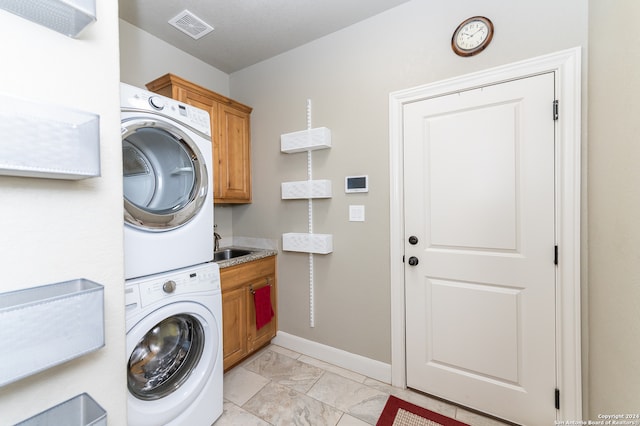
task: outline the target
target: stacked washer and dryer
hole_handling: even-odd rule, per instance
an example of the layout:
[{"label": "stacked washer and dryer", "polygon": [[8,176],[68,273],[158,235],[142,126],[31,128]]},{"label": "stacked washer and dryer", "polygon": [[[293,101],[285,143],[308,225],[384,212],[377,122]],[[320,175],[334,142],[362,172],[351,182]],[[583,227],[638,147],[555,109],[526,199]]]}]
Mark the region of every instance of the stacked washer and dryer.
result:
[{"label": "stacked washer and dryer", "polygon": [[121,118],[123,159],[126,332],[128,395],[128,426],[185,425],[210,425],[221,415],[223,402],[222,321],[220,281],[218,265],[212,262],[214,242],[213,231],[213,173],[210,119],[207,112],[177,101],[122,83],[121,88]]}]

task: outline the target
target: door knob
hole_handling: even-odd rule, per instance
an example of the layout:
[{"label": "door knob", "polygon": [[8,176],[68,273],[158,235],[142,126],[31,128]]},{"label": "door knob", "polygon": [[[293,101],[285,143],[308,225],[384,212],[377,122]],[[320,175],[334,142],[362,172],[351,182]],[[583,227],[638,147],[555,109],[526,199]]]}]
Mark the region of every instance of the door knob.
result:
[{"label": "door knob", "polygon": [[408,259],[408,262],[410,266],[414,266],[418,265],[419,261],[418,257],[412,256]]},{"label": "door knob", "polygon": [[418,242],[418,238],[415,236],[410,236],[408,240],[408,242],[412,245],[416,245]]}]

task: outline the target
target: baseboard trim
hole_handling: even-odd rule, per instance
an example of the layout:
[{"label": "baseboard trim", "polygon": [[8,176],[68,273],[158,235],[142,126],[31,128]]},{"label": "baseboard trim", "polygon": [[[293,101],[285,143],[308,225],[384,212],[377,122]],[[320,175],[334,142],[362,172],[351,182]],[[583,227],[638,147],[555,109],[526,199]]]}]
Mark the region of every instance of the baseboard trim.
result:
[{"label": "baseboard trim", "polygon": [[326,345],[306,339],[284,332],[278,331],[276,336],[271,343],[281,346],[285,348],[355,372],[388,384],[391,384],[391,365]]}]

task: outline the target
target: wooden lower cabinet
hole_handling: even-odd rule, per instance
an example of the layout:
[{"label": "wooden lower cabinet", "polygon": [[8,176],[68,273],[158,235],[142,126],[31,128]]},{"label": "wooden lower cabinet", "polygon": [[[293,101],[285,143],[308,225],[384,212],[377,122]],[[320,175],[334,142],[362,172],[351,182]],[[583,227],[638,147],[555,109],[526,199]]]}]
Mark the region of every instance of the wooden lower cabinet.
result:
[{"label": "wooden lower cabinet", "polygon": [[[258,349],[268,344],[277,333],[277,299],[276,256],[265,258],[225,268],[220,270],[222,294],[223,328],[223,358],[224,370],[226,371],[247,357]],[[255,308],[252,290],[256,290],[267,285],[271,286],[271,299],[274,315],[270,322],[258,330],[256,326]]]},{"label": "wooden lower cabinet", "polygon": [[246,291],[246,287],[242,287],[222,292],[223,326],[223,360],[225,370],[230,366],[242,360],[247,354],[247,327]]}]

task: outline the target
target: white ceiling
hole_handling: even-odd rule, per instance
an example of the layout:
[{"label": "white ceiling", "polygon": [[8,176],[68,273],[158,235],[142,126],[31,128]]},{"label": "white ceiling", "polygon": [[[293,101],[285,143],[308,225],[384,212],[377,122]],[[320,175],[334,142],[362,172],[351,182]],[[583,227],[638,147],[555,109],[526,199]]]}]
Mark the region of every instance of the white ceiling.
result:
[{"label": "white ceiling", "polygon": [[[299,46],[404,3],[410,0],[119,0],[120,18],[139,28],[192,55],[226,73],[231,73]],[[196,40],[168,24],[169,20],[186,9],[213,27],[214,31]]]}]

